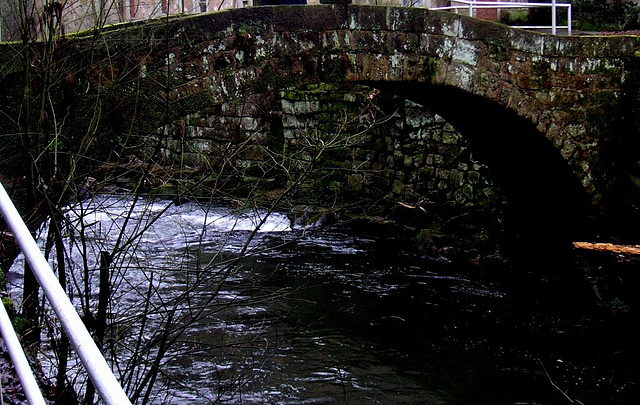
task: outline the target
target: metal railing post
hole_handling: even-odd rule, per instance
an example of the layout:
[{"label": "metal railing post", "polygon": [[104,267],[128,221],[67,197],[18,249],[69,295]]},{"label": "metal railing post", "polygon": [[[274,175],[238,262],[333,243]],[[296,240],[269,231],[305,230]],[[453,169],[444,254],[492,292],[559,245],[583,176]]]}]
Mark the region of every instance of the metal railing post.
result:
[{"label": "metal railing post", "polygon": [[569,3],[567,9],[567,31],[568,35],[572,35],[572,5],[573,4]]},{"label": "metal railing post", "polygon": [[556,11],[557,9],[556,4],[556,0],[552,0],[552,14],[551,12],[552,18],[552,34],[555,35],[556,35],[557,30],[556,23],[557,18]]},{"label": "metal railing post", "polygon": [[43,255],[5,190],[0,182],[0,210],[11,230],[22,252],[29,262],[33,272],[48,299],[64,330],[88,373],[103,402],[109,405],[127,405],[131,403],[113,373],[79,316]]}]

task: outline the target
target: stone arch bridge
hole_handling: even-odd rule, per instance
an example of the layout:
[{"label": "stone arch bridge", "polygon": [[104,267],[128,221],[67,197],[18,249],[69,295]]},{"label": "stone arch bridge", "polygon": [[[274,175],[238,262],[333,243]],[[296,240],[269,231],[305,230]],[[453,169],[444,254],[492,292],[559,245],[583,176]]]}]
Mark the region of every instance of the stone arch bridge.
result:
[{"label": "stone arch bridge", "polygon": [[[57,43],[57,55],[74,55],[66,71],[75,72],[90,66],[90,80],[103,86],[118,84],[120,117],[115,119],[125,128],[135,114],[137,132],[152,131],[166,123],[251,94],[314,83],[360,83],[403,96],[436,111],[472,142],[525,211],[541,211],[550,216],[548,223],[575,220],[564,225],[574,226],[586,205],[600,212],[615,208],[627,174],[636,169],[637,53],[640,49],[640,37],[560,37],[509,28],[499,24],[426,9],[351,5],[347,6],[305,6],[259,7],[152,21],[123,29],[116,27],[97,42],[81,35]],[[62,84],[79,91],[84,85],[62,80]],[[142,103],[131,108],[133,94]]]}]

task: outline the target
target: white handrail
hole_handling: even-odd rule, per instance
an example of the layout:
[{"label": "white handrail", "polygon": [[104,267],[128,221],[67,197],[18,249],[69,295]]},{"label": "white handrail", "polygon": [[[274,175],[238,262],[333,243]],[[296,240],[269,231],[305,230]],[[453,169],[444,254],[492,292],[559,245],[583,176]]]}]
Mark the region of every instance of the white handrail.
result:
[{"label": "white handrail", "polygon": [[[557,3],[557,0],[551,0],[551,3],[529,2],[482,1],[470,0],[451,0],[451,3],[458,3],[461,5],[455,5],[436,7],[431,7],[432,10],[452,10],[469,9],[469,16],[475,16],[476,9],[495,9],[518,8],[551,8],[552,12],[552,17],[551,26],[516,26],[514,27],[533,29],[551,28],[552,34],[556,35],[558,28],[567,30],[568,35],[571,35],[572,3]],[[557,8],[567,8],[567,25],[557,26]]]},{"label": "white handrail", "polygon": [[34,405],[44,405],[46,404],[28,361],[21,346],[10,319],[3,304],[4,303],[0,303],[0,331],[8,350],[17,375],[21,383],[29,404]]},{"label": "white handrail", "polygon": [[102,401],[108,405],[126,405],[131,403],[107,363],[67,296],[65,292],[23,221],[1,183],[0,184],[0,210],[11,230],[22,252],[28,260],[33,272],[49,301],[63,327],[65,332],[81,360],[99,394]]}]

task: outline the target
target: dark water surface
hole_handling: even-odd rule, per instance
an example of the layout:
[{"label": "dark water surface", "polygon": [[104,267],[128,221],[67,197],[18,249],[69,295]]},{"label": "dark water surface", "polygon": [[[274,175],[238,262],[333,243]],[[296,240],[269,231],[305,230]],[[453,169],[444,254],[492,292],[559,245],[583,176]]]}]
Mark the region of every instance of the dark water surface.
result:
[{"label": "dark water surface", "polygon": [[[417,249],[411,238],[389,233],[387,228],[367,232],[343,225],[311,230],[290,229],[285,217],[280,214],[268,220],[251,246],[251,255],[240,260],[219,291],[204,291],[204,296],[214,296],[214,310],[180,337],[163,365],[165,386],[152,395],[153,403],[314,404],[544,404],[583,403],[587,404],[638,403],[637,338],[633,313],[615,312],[574,298],[574,292],[585,286],[548,287],[520,268],[508,269],[501,263],[480,265],[431,257]],[[130,312],[142,308],[136,291],[146,292],[145,281],[155,282],[158,293],[170,297],[185,288],[181,257],[200,264],[221,255],[235,258],[257,220],[246,215],[239,217],[222,207],[206,211],[192,203],[172,208],[170,202],[158,201],[132,211],[135,216],[163,213],[137,245],[136,265],[121,276],[117,303]],[[95,233],[86,240],[105,250],[125,224],[117,213],[128,212],[127,203],[105,196],[98,211],[87,210],[85,222]],[[8,279],[18,282],[21,269],[13,267]]]},{"label": "dark water surface", "polygon": [[[545,296],[548,290],[516,283],[502,277],[493,277],[491,270],[463,263],[448,263],[421,255],[407,239],[385,235],[355,234],[343,227],[312,231],[302,234],[271,235],[271,244],[278,245],[287,238],[290,243],[244,262],[245,276],[228,286],[239,296],[246,296],[247,279],[273,291],[285,288],[294,290],[281,299],[269,300],[258,308],[250,306],[236,313],[236,326],[243,325],[238,332],[252,334],[263,341],[248,349],[223,355],[233,358],[216,377],[226,382],[230,395],[223,393],[220,398],[235,403],[341,403],[420,404],[465,403],[472,404],[569,403],[573,400],[589,403],[634,403],[638,392],[635,345],[625,314],[615,315],[592,306],[562,307],[564,301]],[[254,377],[244,385],[233,381],[235,373],[246,374],[251,369]]]}]

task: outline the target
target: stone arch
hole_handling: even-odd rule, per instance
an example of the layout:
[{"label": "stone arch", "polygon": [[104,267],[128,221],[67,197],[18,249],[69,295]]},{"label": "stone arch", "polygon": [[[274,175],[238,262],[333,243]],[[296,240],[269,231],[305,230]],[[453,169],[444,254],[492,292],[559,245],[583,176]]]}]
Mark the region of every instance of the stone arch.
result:
[{"label": "stone arch", "polygon": [[179,84],[173,91],[175,99],[210,98],[209,102],[237,97],[242,94],[314,82],[408,82],[437,85],[493,101],[533,124],[560,152],[595,203],[607,192],[608,168],[594,162],[609,146],[622,121],[624,84],[633,54],[640,44],[637,38],[565,38],[512,29],[498,24],[425,9],[365,6],[306,6],[302,7],[265,7],[231,11],[181,20],[166,26],[151,27],[156,37],[169,37],[167,44],[159,42],[153,63],[169,64],[173,81]]},{"label": "stone arch", "polygon": [[[600,156],[612,145],[628,110],[623,103],[628,84],[636,51],[640,46],[639,38],[558,37],[511,29],[498,24],[425,9],[349,5],[351,6],[259,7],[171,20],[153,21],[143,25],[106,34],[105,48],[96,50],[93,55],[106,54],[102,77],[112,77],[120,68],[124,85],[117,101],[119,106],[145,99],[148,103],[138,121],[141,134],[195,112],[206,110],[249,94],[254,94],[307,83],[328,82],[367,83],[386,88],[405,87],[404,92],[421,89],[437,96],[423,102],[444,108],[436,99],[449,100],[452,112],[458,99],[463,100],[479,121],[486,120],[488,112],[498,111],[504,119],[524,129],[519,148],[526,149],[522,143],[527,139],[547,157],[548,184],[556,184],[557,196],[574,187],[573,180],[559,184],[550,174],[570,170],[592,203],[599,204],[611,181],[606,155]],[[60,53],[82,54],[82,38],[60,45]],[[123,119],[111,119],[129,128],[125,111]],[[505,130],[502,140],[507,144],[512,140]],[[470,125],[467,121],[456,123],[461,128]],[[136,58],[124,52],[133,48]],[[135,95],[127,94],[133,87],[139,92]],[[557,150],[555,154],[549,152],[548,145]],[[169,114],[160,114],[169,105]],[[124,57],[116,63],[118,54]]]}]

